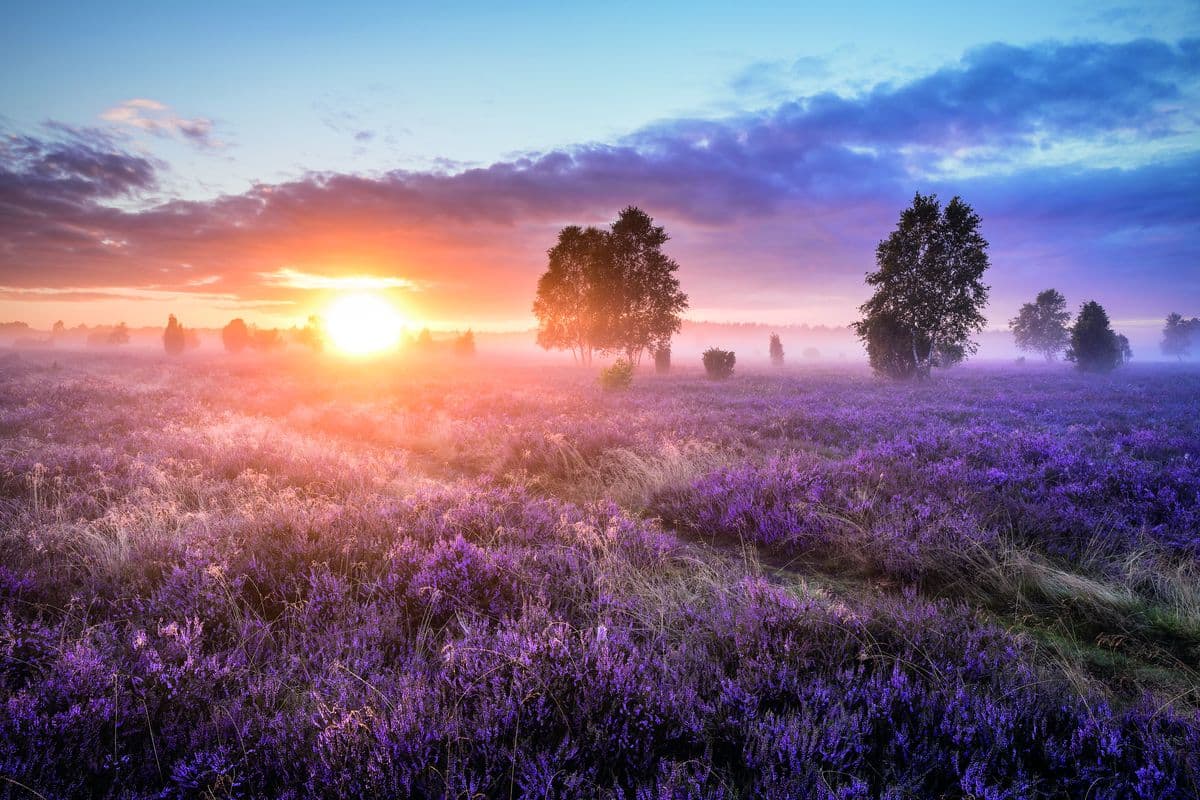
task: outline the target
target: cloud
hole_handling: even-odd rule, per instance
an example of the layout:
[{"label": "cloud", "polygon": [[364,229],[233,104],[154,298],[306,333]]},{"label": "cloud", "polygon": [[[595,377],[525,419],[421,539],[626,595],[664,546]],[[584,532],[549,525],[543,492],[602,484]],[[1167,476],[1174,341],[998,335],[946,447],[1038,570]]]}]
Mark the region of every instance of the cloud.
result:
[{"label": "cloud", "polygon": [[333,276],[303,272],[292,268],[284,267],[272,272],[260,273],[260,277],[265,284],[307,290],[364,291],[387,289],[395,289],[418,290],[421,285],[416,282],[402,277],[361,275]]},{"label": "cloud", "polygon": [[[206,201],[173,201],[135,211],[114,202],[154,186],[160,166],[123,150],[117,142],[93,132],[56,132],[47,139],[9,135],[0,154],[0,282],[16,287],[191,286],[197,275],[219,276],[221,289],[247,301],[279,301],[362,279],[401,291],[422,287],[422,309],[432,315],[469,311],[522,314],[556,228],[569,222],[604,222],[625,204],[639,204],[668,226],[696,305],[715,306],[732,293],[761,302],[827,309],[836,300],[842,320],[849,319],[873,250],[915,190],[962,194],[980,210],[993,246],[998,299],[1022,290],[1021,271],[1052,263],[1065,285],[1127,280],[1137,262],[1136,293],[1150,305],[1200,281],[1194,233],[1200,221],[1200,150],[1197,146],[1200,42],[1139,41],[1120,44],[989,45],[929,74],[847,95],[822,93],[722,119],[672,119],[650,125],[614,142],[585,144],[478,167],[444,172],[394,171],[376,177],[325,172]],[[136,101],[134,119],[169,112],[152,101]]]},{"label": "cloud", "polygon": [[154,100],[142,98],[134,98],[123,102],[107,110],[100,115],[103,120],[147,132],[160,137],[179,137],[201,148],[214,149],[224,147],[225,143],[214,137],[214,123],[205,117],[185,118],[174,114],[169,106]]}]

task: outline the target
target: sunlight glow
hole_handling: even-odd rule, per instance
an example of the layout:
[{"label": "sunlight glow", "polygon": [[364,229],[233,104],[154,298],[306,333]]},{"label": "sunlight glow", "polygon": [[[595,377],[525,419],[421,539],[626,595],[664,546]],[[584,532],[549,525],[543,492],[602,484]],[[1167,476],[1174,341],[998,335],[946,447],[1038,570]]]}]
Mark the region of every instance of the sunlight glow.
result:
[{"label": "sunlight glow", "polygon": [[394,307],[383,296],[367,293],[341,295],[329,306],[324,316],[324,321],[329,340],[338,351],[348,355],[359,356],[379,353],[394,348],[400,340],[403,320]]},{"label": "sunlight glow", "polygon": [[420,288],[416,282],[402,277],[367,275],[333,276],[304,272],[285,266],[272,272],[259,273],[260,278],[267,284],[302,289],[354,291],[368,291],[394,288],[416,290]]}]

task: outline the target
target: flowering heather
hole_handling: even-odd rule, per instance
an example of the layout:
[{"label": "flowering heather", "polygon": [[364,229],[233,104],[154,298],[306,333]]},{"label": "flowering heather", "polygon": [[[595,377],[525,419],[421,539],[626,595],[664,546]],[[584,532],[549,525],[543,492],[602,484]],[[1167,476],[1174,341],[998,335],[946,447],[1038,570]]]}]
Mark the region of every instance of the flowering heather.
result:
[{"label": "flowering heather", "polygon": [[1131,367],[1099,378],[1063,369],[958,369],[922,385],[888,385],[857,371],[777,370],[710,383],[698,368],[656,377],[643,368],[627,393],[602,392],[592,373],[478,365],[476,375],[266,361],[254,363],[66,360],[58,366],[31,359],[0,363],[0,797],[166,797],[923,798],[1196,798],[1200,787],[1200,373]]}]

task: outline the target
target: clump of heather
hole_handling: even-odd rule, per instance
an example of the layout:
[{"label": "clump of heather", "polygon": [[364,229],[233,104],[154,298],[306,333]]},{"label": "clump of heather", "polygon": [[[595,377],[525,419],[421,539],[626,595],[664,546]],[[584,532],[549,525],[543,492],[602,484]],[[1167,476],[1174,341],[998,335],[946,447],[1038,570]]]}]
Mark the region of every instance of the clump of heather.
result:
[{"label": "clump of heather", "polygon": [[[152,365],[129,358],[46,371],[33,362],[6,365],[0,407],[0,797],[789,797],[1190,798],[1200,791],[1200,711],[1194,691],[1200,629],[1194,629],[1197,428],[1193,374],[1128,371],[1102,386],[1070,373],[1014,388],[1012,375],[963,371],[951,387],[900,387],[900,403],[867,376],[848,372],[801,378],[749,374],[722,388],[681,370],[633,393],[599,397],[590,374],[473,377],[432,369],[401,383],[350,370],[314,382],[308,364],[264,375],[207,363]],[[1054,611],[1052,625],[1012,599],[1037,595]]]}]

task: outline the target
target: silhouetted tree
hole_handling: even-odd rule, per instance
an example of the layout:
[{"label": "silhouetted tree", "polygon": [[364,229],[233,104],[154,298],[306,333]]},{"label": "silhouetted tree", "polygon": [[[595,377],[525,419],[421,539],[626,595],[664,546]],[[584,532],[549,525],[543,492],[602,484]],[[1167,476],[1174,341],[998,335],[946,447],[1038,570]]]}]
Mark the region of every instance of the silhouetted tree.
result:
[{"label": "silhouetted tree", "polygon": [[733,373],[736,360],[735,353],[717,348],[710,348],[703,353],[702,360],[708,377],[712,379],[724,379],[730,377]]},{"label": "silhouetted tree", "polygon": [[285,343],[279,329],[265,329],[264,328],[251,328],[251,347],[264,352],[277,350],[283,347]]},{"label": "silhouetted tree", "polygon": [[593,227],[568,226],[560,231],[557,243],[548,252],[548,270],[539,278],[533,310],[539,321],[537,343],[544,349],[569,349],[577,361],[590,365],[593,352],[597,347],[599,307],[602,281],[611,268],[605,263],[609,258],[606,232]]},{"label": "silhouetted tree", "polygon": [[1122,350],[1117,335],[1112,331],[1107,313],[1096,301],[1090,301],[1083,304],[1071,330],[1070,344],[1066,354],[1067,359],[1075,363],[1080,370],[1099,372],[1109,371],[1122,364]]},{"label": "silhouetted tree", "polygon": [[1133,359],[1133,353],[1128,338],[1123,334],[1117,334],[1116,339],[1120,351],[1122,363],[1127,364]]},{"label": "silhouetted tree", "polygon": [[106,335],[106,343],[110,345],[117,346],[128,344],[130,340],[130,336],[126,322],[120,322]]},{"label": "silhouetted tree", "polygon": [[293,328],[293,332],[291,337],[294,342],[316,352],[323,352],[326,341],[326,336],[322,319],[316,315],[310,315],[303,327]]},{"label": "silhouetted tree", "polygon": [[643,352],[669,343],[671,336],[681,329],[681,314],[688,306],[687,295],[682,292],[676,275],[679,265],[661,250],[669,238],[663,227],[654,225],[651,217],[637,207],[624,208],[611,227],[608,239],[612,272],[608,281],[604,282],[605,292],[602,307],[606,312],[599,318],[602,327],[601,346],[607,351],[623,351],[632,363],[639,363]]},{"label": "silhouetted tree", "polygon": [[669,344],[658,346],[654,351],[655,370],[657,374],[669,374],[671,365],[671,349]]},{"label": "silhouetted tree", "polygon": [[1200,333],[1200,318],[1187,319],[1178,313],[1172,312],[1166,319],[1163,331],[1163,337],[1160,347],[1163,355],[1175,356],[1179,361],[1188,356],[1194,337]]},{"label": "silhouetted tree", "polygon": [[970,335],[982,329],[985,321],[982,312],[989,290],[981,281],[989,265],[986,241],[979,232],[981,218],[956,195],[943,210],[935,195],[924,196],[918,193],[890,236],[878,245],[876,254],[877,270],[867,275],[867,283],[875,287],[875,293],[860,309],[864,318],[854,324],[855,331],[865,343],[873,369],[893,377],[927,377],[932,367],[955,364],[977,348]]},{"label": "silhouetted tree", "polygon": [[170,314],[163,336],[164,349],[168,354],[173,356],[182,354],[186,347],[186,335],[183,327],[178,321],[174,314]]},{"label": "silhouetted tree", "polygon": [[251,345],[251,339],[250,330],[242,318],[235,318],[224,327],[221,334],[223,345],[226,351],[232,353],[240,353]]},{"label": "silhouetted tree", "polygon": [[537,343],[545,349],[569,349],[582,363],[590,363],[594,351],[624,353],[631,363],[639,363],[643,352],[668,346],[671,336],[680,329],[680,315],[687,307],[687,296],[680,291],[677,276],[678,264],[661,251],[668,237],[663,228],[637,207],[626,207],[607,231],[592,227],[569,226],[560,231],[557,244],[548,251],[548,269],[539,280],[533,310],[539,321]]},{"label": "silhouetted tree", "polygon": [[456,356],[463,357],[475,356],[476,348],[475,337],[472,330],[468,329],[467,331],[456,338],[454,344],[454,350]]},{"label": "silhouetted tree", "polygon": [[784,362],[784,350],[780,338],[777,333],[771,333],[769,341],[769,354],[772,364],[776,366],[781,366]]},{"label": "silhouetted tree", "polygon": [[416,339],[415,344],[418,349],[427,352],[433,349],[434,341],[431,333],[428,328],[423,328],[419,333]]},{"label": "silhouetted tree", "polygon": [[1025,351],[1039,352],[1049,362],[1054,360],[1059,352],[1065,349],[1070,339],[1067,323],[1071,314],[1067,311],[1065,297],[1055,289],[1048,289],[1039,293],[1033,303],[1025,303],[1009,324],[1018,348]]},{"label": "silhouetted tree", "polygon": [[51,336],[57,338],[65,333],[65,323],[61,320],[57,320],[52,327]]}]

